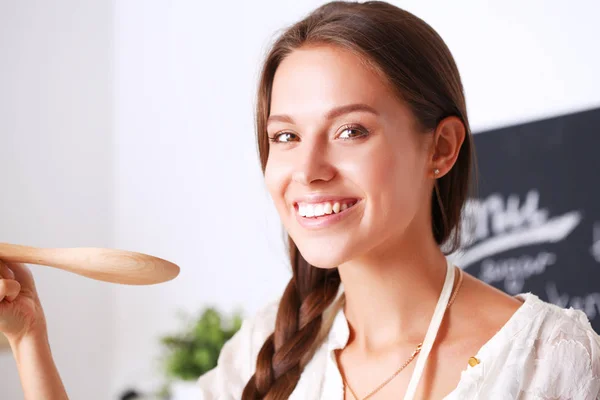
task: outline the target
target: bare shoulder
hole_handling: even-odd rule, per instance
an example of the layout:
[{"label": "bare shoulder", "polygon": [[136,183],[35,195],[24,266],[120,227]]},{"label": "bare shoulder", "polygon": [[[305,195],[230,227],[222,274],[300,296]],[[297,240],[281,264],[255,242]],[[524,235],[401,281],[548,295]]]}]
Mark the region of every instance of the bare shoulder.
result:
[{"label": "bare shoulder", "polygon": [[469,348],[471,352],[479,348],[498,332],[513,316],[522,305],[522,301],[499,290],[481,281],[463,270],[464,277],[462,286],[449,312],[448,331],[448,340],[455,343],[461,347]]},{"label": "bare shoulder", "polygon": [[521,300],[509,295],[494,287],[476,278],[463,270],[464,276],[463,286],[461,290],[462,300],[463,306],[467,306],[471,312],[483,316],[489,316],[489,322],[494,325],[504,325],[523,303]]}]

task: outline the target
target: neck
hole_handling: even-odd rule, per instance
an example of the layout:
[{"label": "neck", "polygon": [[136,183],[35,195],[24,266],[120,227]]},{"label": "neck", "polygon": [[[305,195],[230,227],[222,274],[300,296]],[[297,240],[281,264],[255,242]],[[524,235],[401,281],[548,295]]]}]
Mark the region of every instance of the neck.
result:
[{"label": "neck", "polygon": [[424,241],[422,237],[414,236],[414,240],[405,240],[388,247],[384,250],[373,251],[361,258],[352,260],[339,266],[339,270],[346,298],[345,313],[350,326],[350,341],[362,348],[372,351],[398,345],[413,345],[423,340],[441,292],[447,271],[446,259],[433,238]]}]

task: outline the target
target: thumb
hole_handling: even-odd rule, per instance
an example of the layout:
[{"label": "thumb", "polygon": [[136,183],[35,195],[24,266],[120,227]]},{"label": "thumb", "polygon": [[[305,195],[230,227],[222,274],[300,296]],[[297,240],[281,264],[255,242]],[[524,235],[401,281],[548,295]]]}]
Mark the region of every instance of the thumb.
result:
[{"label": "thumb", "polygon": [[20,292],[21,287],[18,281],[10,279],[0,279],[0,302],[6,299],[9,302],[13,302]]},{"label": "thumb", "polygon": [[0,278],[13,279],[20,283],[22,289],[28,289],[35,293],[36,292],[34,279],[32,274],[30,270],[25,264],[21,263],[16,263],[4,261],[0,260]]}]

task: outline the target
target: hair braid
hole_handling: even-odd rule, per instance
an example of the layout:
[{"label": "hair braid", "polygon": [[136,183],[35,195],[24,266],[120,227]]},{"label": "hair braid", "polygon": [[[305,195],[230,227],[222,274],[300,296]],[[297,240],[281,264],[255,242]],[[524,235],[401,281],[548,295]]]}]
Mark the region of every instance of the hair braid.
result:
[{"label": "hair braid", "polygon": [[339,275],[337,269],[331,270],[320,269],[310,265],[303,259],[298,250],[290,238],[290,251],[293,275],[285,289],[279,305],[275,326],[275,330],[266,340],[258,354],[255,373],[246,385],[242,395],[242,400],[253,400],[257,399],[280,400],[287,399],[294,389],[300,377],[303,366],[303,361],[313,348],[321,330],[322,318],[323,313],[336,297],[340,282]]}]

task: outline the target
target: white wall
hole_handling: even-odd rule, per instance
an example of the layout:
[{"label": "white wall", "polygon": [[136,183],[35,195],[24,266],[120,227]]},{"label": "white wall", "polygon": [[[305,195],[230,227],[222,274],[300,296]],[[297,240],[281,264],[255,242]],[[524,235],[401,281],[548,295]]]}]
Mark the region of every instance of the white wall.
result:
[{"label": "white wall", "polygon": [[[0,241],[47,247],[112,246],[114,221],[113,149],[112,4],[103,0],[82,2],[78,0],[44,1],[18,1],[0,0]],[[93,281],[46,267],[32,266],[49,324],[50,340],[56,360],[72,399],[106,400],[110,396],[109,391],[112,345],[112,308],[111,285]],[[0,354],[0,399],[15,400],[23,398],[14,362],[9,351]]]},{"label": "white wall", "polygon": [[[158,336],[176,328],[174,315],[180,308],[191,312],[213,303],[228,312],[240,306],[248,315],[281,292],[289,276],[278,218],[262,185],[254,141],[252,107],[259,63],[267,44],[277,29],[293,22],[322,1],[265,0],[222,2],[135,0],[113,2],[113,15],[107,2],[63,2],[49,4],[0,0],[0,88],[0,119],[1,145],[8,139],[10,149],[0,145],[0,165],[5,191],[25,194],[19,198],[2,196],[0,239],[37,244],[77,245],[90,242],[150,253],[174,261],[182,267],[182,273],[174,282],[150,287],[111,287],[36,268],[51,325],[56,357],[74,399],[91,398],[108,382],[111,397],[130,383],[149,388],[160,384]],[[469,0],[458,2],[410,0],[395,2],[429,22],[444,38],[455,55],[464,80],[472,128],[479,130],[600,106],[600,56],[597,51],[599,3],[591,0],[568,4],[558,0],[488,2]],[[81,306],[75,315],[83,323],[75,338],[71,332],[74,320],[64,315],[64,303]],[[1,386],[16,379],[12,364],[0,359]],[[80,174],[96,176],[99,182],[78,180]],[[91,388],[87,396],[76,396],[85,385]],[[49,148],[61,155],[49,162]],[[76,375],[82,365],[88,366],[83,377]],[[111,398],[104,392],[96,398]]]},{"label": "white wall", "polygon": [[231,5],[215,2],[209,7],[199,2],[152,2],[122,2],[117,5],[116,123],[117,191],[116,241],[119,246],[162,256],[182,266],[181,275],[173,282],[158,286],[135,289],[117,288],[117,332],[128,332],[119,338],[116,350],[115,391],[129,382],[141,381],[151,387],[153,372],[158,369],[157,336],[173,329],[175,311],[181,309],[194,312],[212,302],[228,312],[241,306],[249,313],[278,294],[289,277],[279,239],[281,230],[276,216],[270,211],[267,194],[263,190],[252,126],[252,102],[259,53],[266,37],[282,22],[278,20],[258,24],[247,16],[261,12],[259,3],[255,3],[227,18],[227,23],[222,19]]}]

